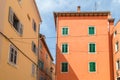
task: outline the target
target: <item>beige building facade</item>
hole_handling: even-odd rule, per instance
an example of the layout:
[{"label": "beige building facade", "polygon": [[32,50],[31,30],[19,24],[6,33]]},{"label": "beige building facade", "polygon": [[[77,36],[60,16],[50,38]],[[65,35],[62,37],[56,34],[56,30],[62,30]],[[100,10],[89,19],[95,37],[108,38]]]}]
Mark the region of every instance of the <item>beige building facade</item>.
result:
[{"label": "beige building facade", "polygon": [[0,0],[0,80],[37,80],[38,76],[37,77],[38,56],[38,41],[40,25],[41,21],[41,17],[40,16],[36,5],[35,0]]}]

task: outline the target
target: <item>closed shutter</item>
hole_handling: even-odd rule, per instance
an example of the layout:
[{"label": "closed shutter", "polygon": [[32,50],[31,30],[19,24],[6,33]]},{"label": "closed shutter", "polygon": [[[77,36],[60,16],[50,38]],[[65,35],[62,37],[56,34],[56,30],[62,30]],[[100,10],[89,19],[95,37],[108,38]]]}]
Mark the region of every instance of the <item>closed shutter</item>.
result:
[{"label": "closed shutter", "polygon": [[13,18],[14,14],[12,9],[13,8],[9,7],[9,15],[8,19],[11,25],[12,24],[13,26]]},{"label": "closed shutter", "polygon": [[89,63],[90,71],[91,72],[95,72],[96,70],[96,66],[95,62],[91,62]]}]

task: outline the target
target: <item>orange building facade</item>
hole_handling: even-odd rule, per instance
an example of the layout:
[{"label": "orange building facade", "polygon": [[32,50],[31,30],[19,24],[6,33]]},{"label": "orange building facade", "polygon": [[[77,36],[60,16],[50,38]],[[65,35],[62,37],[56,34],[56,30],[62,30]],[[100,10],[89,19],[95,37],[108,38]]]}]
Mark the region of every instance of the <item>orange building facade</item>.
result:
[{"label": "orange building facade", "polygon": [[45,36],[41,34],[39,36],[39,53],[38,57],[39,55],[38,60],[39,68],[38,72],[39,80],[53,80],[52,77],[53,73],[52,72],[54,68],[52,65],[53,65],[53,59],[51,54],[48,48],[45,40]]},{"label": "orange building facade", "polygon": [[112,41],[112,32],[114,25],[114,19],[111,17],[110,12],[80,12],[80,8],[79,6],[77,12],[54,12],[55,24],[56,26],[57,38],[56,61],[56,80],[99,80],[113,80],[113,64],[112,56],[113,58]]},{"label": "orange building facade", "polygon": [[115,26],[114,30],[113,31],[113,56],[114,64],[113,62],[114,66],[114,80],[120,80],[120,54],[118,53],[120,53],[119,49],[120,49],[119,45],[120,43],[120,19]]}]

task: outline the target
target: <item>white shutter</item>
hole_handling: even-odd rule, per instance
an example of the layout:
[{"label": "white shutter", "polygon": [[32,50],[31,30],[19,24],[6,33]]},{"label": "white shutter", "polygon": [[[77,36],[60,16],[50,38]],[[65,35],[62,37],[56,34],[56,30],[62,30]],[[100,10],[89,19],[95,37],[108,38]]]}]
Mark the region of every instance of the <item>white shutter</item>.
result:
[{"label": "white shutter", "polygon": [[13,8],[9,7],[9,18],[8,19],[11,25],[12,24],[13,26],[13,18],[14,14],[12,9]]},{"label": "white shutter", "polygon": [[23,26],[19,21],[19,26],[18,31],[22,36],[23,33]]}]

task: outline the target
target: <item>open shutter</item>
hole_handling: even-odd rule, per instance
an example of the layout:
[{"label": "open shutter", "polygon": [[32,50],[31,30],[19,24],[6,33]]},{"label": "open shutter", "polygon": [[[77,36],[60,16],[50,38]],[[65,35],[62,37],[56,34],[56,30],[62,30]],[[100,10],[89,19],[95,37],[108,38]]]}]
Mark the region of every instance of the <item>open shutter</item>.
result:
[{"label": "open shutter", "polygon": [[14,14],[12,9],[13,8],[9,7],[9,15],[8,19],[11,25],[12,24],[13,26],[13,18]]},{"label": "open shutter", "polygon": [[22,36],[23,33],[23,26],[19,21],[19,26],[18,31]]}]

